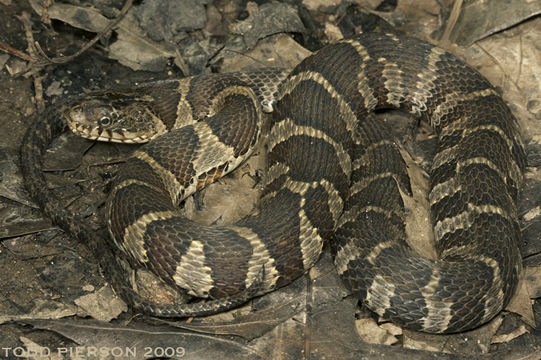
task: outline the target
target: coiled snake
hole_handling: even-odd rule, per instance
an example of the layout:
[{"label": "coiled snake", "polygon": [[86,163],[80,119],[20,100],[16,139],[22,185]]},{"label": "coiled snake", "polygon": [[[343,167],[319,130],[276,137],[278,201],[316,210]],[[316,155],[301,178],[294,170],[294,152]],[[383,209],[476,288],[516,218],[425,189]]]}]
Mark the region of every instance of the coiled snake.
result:
[{"label": "coiled snake", "polygon": [[[180,80],[153,83],[127,90],[114,90],[90,94],[63,112],[73,131],[89,138],[122,142],[152,141],[137,150],[121,169],[107,201],[107,225],[115,245],[136,265],[145,265],[168,282],[184,289],[194,296],[212,298],[198,303],[179,305],[157,305],[141,299],[121,278],[117,261],[101,240],[51,200],[41,172],[41,154],[54,136],[65,129],[65,122],[52,115],[29,129],[22,148],[22,161],[27,187],[46,212],[62,227],[84,241],[97,253],[116,290],[134,307],[159,316],[203,315],[233,307],[253,297],[285,285],[302,275],[316,262],[326,241],[330,243],[338,273],[355,295],[377,314],[414,329],[438,333],[464,331],[490,320],[505,306],[514,292],[521,266],[516,200],[526,162],[515,118],[486,78],[454,56],[421,40],[390,34],[369,33],[326,46],[296,67],[289,75],[281,69],[264,69],[258,72],[205,75]],[[428,121],[440,138],[431,170],[431,190],[428,194],[439,260],[430,260],[416,255],[406,244],[403,202],[400,193],[411,192],[405,164],[384,125],[365,114],[384,107],[401,108]],[[179,216],[177,206],[184,198],[235,168],[251,153],[262,129],[260,102],[267,110],[274,106],[273,120],[268,138],[268,165],[259,207],[254,213],[226,227],[204,226]]]}]

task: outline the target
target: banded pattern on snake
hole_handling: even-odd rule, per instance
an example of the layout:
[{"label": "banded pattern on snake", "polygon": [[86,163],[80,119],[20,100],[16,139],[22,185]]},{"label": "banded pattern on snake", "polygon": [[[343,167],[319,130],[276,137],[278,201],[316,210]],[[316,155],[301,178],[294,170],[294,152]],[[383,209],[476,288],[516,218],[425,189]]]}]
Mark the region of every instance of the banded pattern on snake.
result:
[{"label": "banded pattern on snake", "polygon": [[[494,88],[479,73],[454,56],[430,44],[412,38],[391,34],[369,33],[327,46],[303,61],[289,75],[282,69],[267,69],[256,72],[207,75],[174,81],[160,82],[128,90],[113,90],[88,95],[64,112],[73,131],[89,138],[122,142],[151,141],[138,149],[121,169],[107,201],[107,224],[115,245],[136,265],[145,265],[169,283],[187,290],[191,295],[215,299],[193,304],[164,306],[142,301],[119,277],[115,258],[99,249],[100,239],[93,239],[90,246],[104,258],[106,271],[112,271],[113,284],[134,307],[159,316],[203,315],[236,306],[246,300],[285,285],[299,277],[317,261],[326,241],[330,243],[338,273],[354,294],[375,313],[414,329],[437,333],[458,332],[478,326],[494,317],[507,304],[515,289],[521,267],[519,248],[521,239],[517,219],[516,200],[525,166],[525,157],[516,120]],[[439,260],[425,259],[413,253],[406,243],[404,206],[400,193],[411,193],[405,164],[385,126],[366,114],[384,107],[400,108],[428,121],[439,136],[438,150],[432,165],[429,199]],[[227,227],[203,226],[178,215],[177,206],[184,198],[230,171],[250,155],[262,130],[261,102],[266,110],[275,109],[268,139],[268,165],[260,204],[253,214]],[[41,155],[51,138],[66,127],[50,117],[46,125],[37,125],[29,130],[22,148],[23,169],[30,192],[54,220],[76,236],[94,238],[51,202],[38,174]]]}]

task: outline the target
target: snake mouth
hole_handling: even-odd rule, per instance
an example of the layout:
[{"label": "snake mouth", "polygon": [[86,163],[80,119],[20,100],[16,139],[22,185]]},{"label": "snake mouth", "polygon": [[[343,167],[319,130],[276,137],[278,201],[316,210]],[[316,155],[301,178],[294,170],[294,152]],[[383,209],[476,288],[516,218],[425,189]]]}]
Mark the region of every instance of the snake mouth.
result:
[{"label": "snake mouth", "polygon": [[135,144],[148,142],[155,137],[143,135],[123,129],[119,131],[97,127],[93,128],[89,126],[75,122],[69,122],[70,130],[76,135],[92,140],[107,142],[124,143]]}]

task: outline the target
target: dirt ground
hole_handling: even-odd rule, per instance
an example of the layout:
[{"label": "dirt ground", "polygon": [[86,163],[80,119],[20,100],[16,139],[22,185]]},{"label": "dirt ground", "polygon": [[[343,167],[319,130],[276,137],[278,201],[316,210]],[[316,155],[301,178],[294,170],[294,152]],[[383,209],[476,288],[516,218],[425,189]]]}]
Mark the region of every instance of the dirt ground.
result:
[{"label": "dirt ground", "polygon": [[[83,54],[64,63],[53,63],[28,46],[36,41],[49,59],[74,54],[116,17],[128,1],[82,1],[0,0],[0,136],[0,186],[0,303],[0,358],[67,359],[175,358],[192,359],[233,358],[262,359],[377,359],[390,356],[410,359],[454,358],[541,359],[541,45],[541,1],[509,1],[500,9],[497,2],[436,0],[336,0],[270,1],[221,0],[135,1],[122,21]],[[519,119],[528,156],[528,167],[519,205],[519,212],[524,242],[521,249],[525,273],[518,292],[508,308],[488,324],[463,334],[431,335],[406,330],[379,319],[358,305],[336,275],[328,249],[314,268],[289,286],[254,300],[239,309],[206,318],[168,321],[131,313],[115,295],[101,273],[98,262],[84,245],[66,235],[42,215],[25,190],[19,168],[19,150],[25,130],[42,110],[91,90],[205,73],[271,66],[292,67],[321,46],[362,31],[388,30],[403,32],[437,44],[473,65],[496,86]],[[53,142],[44,165],[49,183],[68,210],[80,214],[99,231],[103,230],[103,205],[118,164],[133,150],[134,146],[96,143],[65,133]],[[264,151],[260,152],[230,175],[185,202],[182,212],[200,222],[226,224],[250,213],[258,199],[258,186],[264,167]],[[435,145],[435,135],[423,124],[412,146],[407,146],[409,117],[396,111],[377,115],[392,126],[399,144],[405,143],[405,153],[419,190],[426,186],[426,173]],[[410,245],[431,257],[430,237],[427,225],[426,196],[421,193],[413,202],[411,227],[421,241]],[[145,273],[140,274],[143,291],[168,299],[172,296]]]}]

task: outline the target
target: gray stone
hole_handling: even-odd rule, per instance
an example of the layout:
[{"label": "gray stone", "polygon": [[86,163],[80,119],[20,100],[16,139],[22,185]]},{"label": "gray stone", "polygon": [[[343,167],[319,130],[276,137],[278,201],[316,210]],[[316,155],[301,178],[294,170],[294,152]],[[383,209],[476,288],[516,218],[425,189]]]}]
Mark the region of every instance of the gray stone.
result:
[{"label": "gray stone", "polygon": [[186,31],[201,29],[206,25],[206,14],[205,5],[208,1],[188,0],[176,0],[172,1],[164,0],[145,0],[137,9],[135,14],[139,21],[141,26],[147,33],[152,40],[158,41],[165,40],[172,43],[176,37]]}]

